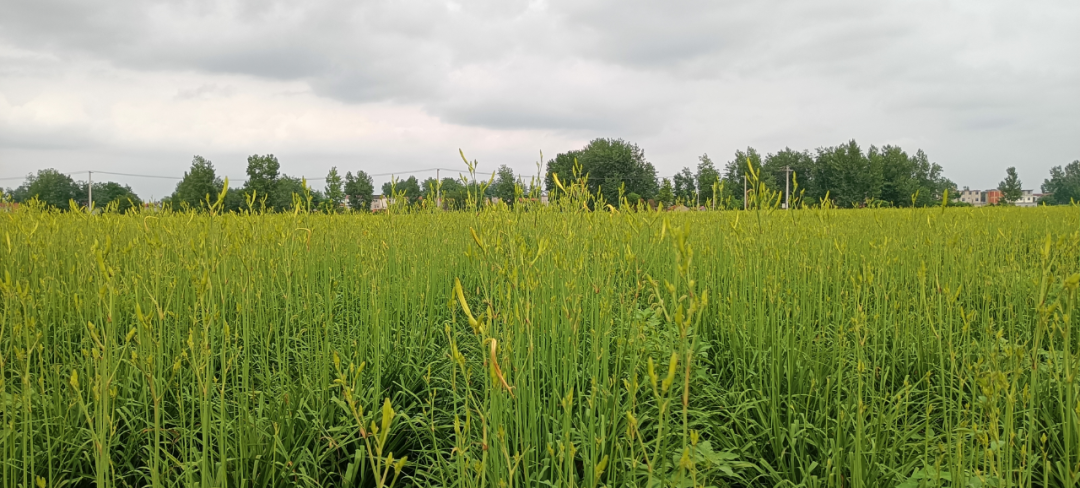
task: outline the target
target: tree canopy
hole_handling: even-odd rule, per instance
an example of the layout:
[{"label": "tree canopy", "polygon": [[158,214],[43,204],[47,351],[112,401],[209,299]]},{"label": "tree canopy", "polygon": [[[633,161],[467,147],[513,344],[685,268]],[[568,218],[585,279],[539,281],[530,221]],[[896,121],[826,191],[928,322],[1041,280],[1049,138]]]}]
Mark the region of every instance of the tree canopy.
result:
[{"label": "tree canopy", "polygon": [[517,184],[513,170],[504,164],[499,167],[496,173],[496,177],[492,185],[488,188],[490,195],[498,198],[508,205],[513,206],[516,199]]},{"label": "tree canopy", "polygon": [[621,139],[596,138],[580,150],[559,154],[553,159],[548,161],[545,177],[545,187],[550,192],[558,192],[552,175],[557,174],[560,180],[565,182],[573,179],[575,159],[580,168],[580,175],[588,175],[587,186],[594,194],[601,191],[607,199],[614,201],[621,187],[626,194],[635,193],[646,199],[655,198],[659,188],[655,167],[645,159],[644,152],[636,145]]},{"label": "tree canopy", "polygon": [[999,183],[998,189],[1002,194],[1001,198],[1005,203],[1010,204],[1014,203],[1022,197],[1022,184],[1018,177],[1015,167],[1009,167],[1006,171],[1006,178]]},{"label": "tree canopy", "polygon": [[354,175],[350,172],[346,172],[344,187],[344,192],[348,199],[350,207],[355,210],[368,211],[370,210],[374,192],[374,188],[372,178],[365,172],[361,170]]},{"label": "tree canopy", "polygon": [[381,188],[383,195],[389,197],[396,195],[403,194],[406,199],[409,203],[415,203],[423,194],[419,182],[415,176],[410,176],[403,180],[389,181],[383,184]]},{"label": "tree canopy", "polygon": [[332,211],[337,211],[344,201],[345,197],[345,193],[343,181],[335,166],[330,169],[325,180],[325,194],[326,202]]},{"label": "tree canopy", "polygon": [[219,194],[223,186],[223,182],[217,176],[212,162],[198,155],[194,155],[190,168],[177,185],[171,199],[173,206],[178,209],[185,205],[191,208],[200,208],[205,206],[207,196]]},{"label": "tree canopy", "polygon": [[1052,203],[1061,204],[1068,204],[1074,201],[1080,202],[1080,160],[1076,160],[1064,166],[1056,166],[1051,168],[1050,173],[1050,178],[1045,180],[1042,186],[1042,191],[1050,195],[1046,199]]},{"label": "tree canopy", "polygon": [[268,197],[275,193],[276,185],[279,175],[280,164],[276,157],[272,154],[260,155],[256,154],[248,157],[246,171],[248,178],[245,184],[245,193],[250,193],[254,192],[256,198],[263,197]]},{"label": "tree canopy", "polygon": [[[102,208],[114,203],[116,204],[116,210],[120,212],[126,212],[141,207],[143,202],[128,185],[123,185],[119,183],[108,181],[110,182],[97,182],[93,183],[93,200],[95,207]],[[88,194],[86,182],[80,185],[80,194]]]},{"label": "tree canopy", "polygon": [[46,206],[63,210],[70,209],[70,201],[74,200],[79,203],[86,203],[87,194],[82,192],[80,187],[71,177],[56,170],[50,168],[40,170],[35,174],[28,175],[24,183],[11,192],[12,199],[17,202],[27,202],[35,197]]},{"label": "tree canopy", "polygon": [[754,148],[736,152],[735,159],[726,165],[724,180],[724,196],[729,196],[736,206],[741,201],[742,179],[747,173],[748,164],[758,173],[760,181],[772,190],[784,192],[787,167],[791,170],[791,188],[795,199],[800,193],[807,204],[816,204],[827,197],[833,204],[845,207],[865,205],[906,206],[927,206],[939,204],[946,188],[956,197],[955,184],[943,177],[941,165],[931,162],[921,149],[910,155],[897,146],[871,147],[864,152],[856,141],[852,140],[842,145],[819,148],[813,153],[788,148],[762,158]]}]

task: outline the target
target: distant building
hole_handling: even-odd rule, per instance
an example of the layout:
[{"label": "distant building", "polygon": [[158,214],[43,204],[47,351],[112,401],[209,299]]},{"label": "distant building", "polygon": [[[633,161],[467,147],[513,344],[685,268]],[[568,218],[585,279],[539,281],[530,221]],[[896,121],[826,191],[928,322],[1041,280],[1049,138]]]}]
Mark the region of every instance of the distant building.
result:
[{"label": "distant building", "polygon": [[[960,192],[960,201],[978,207],[988,205],[995,205],[1003,202],[1003,195],[1001,191],[997,189],[983,190],[971,190],[966,188]],[[1044,195],[1034,193],[1034,190],[1022,190],[1021,198],[1012,203],[1017,206],[1026,207],[1033,207],[1038,205],[1038,200]]]},{"label": "distant building", "polygon": [[388,197],[384,195],[374,195],[371,204],[370,208],[372,212],[387,210],[390,205],[394,203],[394,199]]},{"label": "distant building", "polygon": [[1038,205],[1038,199],[1040,195],[1036,195],[1032,190],[1023,190],[1020,199],[1013,203],[1017,206],[1026,207],[1034,207]]},{"label": "distant building", "polygon": [[979,190],[970,190],[966,188],[960,192],[960,201],[974,206],[980,206],[985,205],[983,198],[983,191]]}]

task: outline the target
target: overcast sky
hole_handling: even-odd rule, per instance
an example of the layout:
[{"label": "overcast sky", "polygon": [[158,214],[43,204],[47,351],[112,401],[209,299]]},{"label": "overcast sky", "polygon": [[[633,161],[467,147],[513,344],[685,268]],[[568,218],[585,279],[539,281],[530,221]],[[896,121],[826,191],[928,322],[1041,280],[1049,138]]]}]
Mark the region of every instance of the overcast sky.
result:
[{"label": "overcast sky", "polygon": [[[0,0],[0,178],[18,177],[48,166],[67,172],[94,170],[181,177],[196,153],[207,158],[234,181],[243,178],[247,154],[274,153],[287,174],[323,178],[330,167],[379,174],[437,167],[463,169],[458,148],[488,172],[505,163],[520,174],[535,175],[541,149],[547,157],[580,147],[594,137],[619,137],[638,144],[662,175],[671,175],[706,152],[718,163],[729,161],[737,149],[753,146],[763,153],[837,145],[853,138],[863,146],[893,144],[912,152],[921,147],[959,186],[995,187],[1008,166],[1016,166],[1025,188],[1037,189],[1052,167],[1080,157],[1080,1],[886,1],[844,0],[686,1],[425,1],[310,1]],[[144,198],[170,194],[176,181],[102,175],[130,185]],[[17,187],[17,180],[0,180],[1,187]]]}]

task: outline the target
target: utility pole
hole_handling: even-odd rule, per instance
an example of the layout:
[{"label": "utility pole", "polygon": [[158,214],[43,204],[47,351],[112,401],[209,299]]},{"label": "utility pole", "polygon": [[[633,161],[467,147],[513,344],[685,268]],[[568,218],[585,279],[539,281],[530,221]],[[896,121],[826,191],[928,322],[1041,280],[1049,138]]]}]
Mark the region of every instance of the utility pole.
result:
[{"label": "utility pole", "polygon": [[87,209],[88,207],[88,212],[92,214],[92,207],[93,203],[92,196],[92,171],[88,171],[88,202]]},{"label": "utility pole", "polygon": [[790,195],[790,173],[791,171],[790,166],[785,166],[785,200],[784,209],[790,209],[790,205],[789,201]]},{"label": "utility pole", "polygon": [[436,207],[441,209],[441,186],[440,169],[437,168],[436,189]]}]

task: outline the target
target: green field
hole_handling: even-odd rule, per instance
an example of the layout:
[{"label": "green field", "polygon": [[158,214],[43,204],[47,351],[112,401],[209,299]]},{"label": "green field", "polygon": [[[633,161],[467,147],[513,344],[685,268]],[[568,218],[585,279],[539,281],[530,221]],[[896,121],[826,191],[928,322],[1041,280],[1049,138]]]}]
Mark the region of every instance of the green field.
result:
[{"label": "green field", "polygon": [[454,213],[417,212],[383,215],[150,213],[93,215],[22,210],[0,215],[0,450],[0,486],[23,486],[554,486],[905,486],[1071,486],[1080,481],[1080,349],[1076,298],[1080,267],[1080,214],[1076,207],[676,212],[561,211],[521,207]]}]

